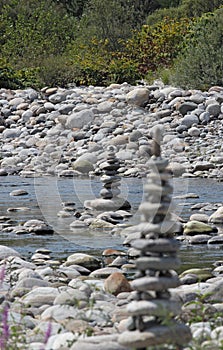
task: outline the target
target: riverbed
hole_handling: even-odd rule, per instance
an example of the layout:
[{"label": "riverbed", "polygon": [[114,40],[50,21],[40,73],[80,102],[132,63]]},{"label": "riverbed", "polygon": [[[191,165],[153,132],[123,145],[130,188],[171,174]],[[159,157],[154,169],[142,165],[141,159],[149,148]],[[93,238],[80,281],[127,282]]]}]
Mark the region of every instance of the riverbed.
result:
[{"label": "riverbed", "polygon": [[[77,210],[83,210],[84,201],[88,199],[92,199],[99,196],[101,185],[100,179],[96,177],[91,179],[87,178],[65,178],[49,177],[23,178],[19,176],[6,176],[1,178],[0,185],[0,216],[8,216],[18,222],[22,222],[32,219],[39,219],[43,220],[53,227],[55,234],[46,236],[24,235],[18,235],[0,232],[0,244],[9,246],[19,251],[22,255],[27,257],[31,256],[36,249],[41,248],[47,248],[52,252],[51,257],[59,259],[65,258],[70,254],[76,252],[85,252],[100,256],[103,250],[108,248],[125,249],[122,244],[123,240],[119,235],[113,235],[108,231],[70,230],[70,224],[75,218],[60,218],[57,214],[61,210],[63,202],[75,202]],[[185,220],[189,219],[190,215],[196,211],[190,209],[195,203],[222,203],[222,191],[223,183],[211,179],[193,178],[195,179],[181,178],[172,178],[173,192],[174,212]],[[223,247],[221,245],[207,246],[206,244],[197,246],[186,245],[182,245],[180,253],[183,268],[211,266],[216,260],[222,260],[222,252]],[[143,185],[146,180],[137,178],[123,178],[121,184],[121,196],[126,199],[131,203],[133,216],[130,221],[131,225],[137,224],[140,220],[140,215],[138,211],[138,207],[143,200]],[[28,194],[23,196],[11,196],[10,194],[13,190],[18,188],[27,190]],[[26,210],[13,211],[7,212],[8,208],[21,208],[26,206]],[[181,198],[189,193],[198,195],[187,199]],[[207,214],[211,215],[212,211],[208,211]]]}]

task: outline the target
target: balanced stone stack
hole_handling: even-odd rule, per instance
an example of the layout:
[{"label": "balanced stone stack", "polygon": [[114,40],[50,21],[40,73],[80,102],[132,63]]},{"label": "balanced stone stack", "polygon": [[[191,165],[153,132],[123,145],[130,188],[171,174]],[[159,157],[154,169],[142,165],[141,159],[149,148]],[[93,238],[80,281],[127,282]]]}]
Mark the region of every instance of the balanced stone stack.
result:
[{"label": "balanced stone stack", "polygon": [[117,210],[121,209],[126,210],[130,210],[131,206],[129,202],[125,199],[119,196],[121,192],[120,189],[120,182],[121,178],[118,173],[118,170],[120,166],[120,162],[116,155],[117,150],[115,146],[110,145],[107,149],[107,157],[105,161],[100,164],[100,169],[103,173],[101,177],[101,180],[103,184],[103,188],[100,192],[100,197],[102,198],[97,198],[89,201],[85,201],[84,205],[86,208],[96,210],[96,211]]},{"label": "balanced stone stack", "polygon": [[101,180],[103,184],[103,188],[100,192],[100,196],[104,199],[109,199],[117,197],[121,192],[119,188],[120,184],[121,177],[118,174],[118,170],[120,166],[120,164],[119,160],[116,156],[116,147],[114,146],[108,146],[107,151],[107,161],[102,163],[100,167],[104,174],[102,175]]},{"label": "balanced stone stack", "polygon": [[125,347],[143,350],[150,346],[155,346],[167,344],[173,344],[179,347],[189,342],[191,338],[191,333],[189,327],[182,323],[176,321],[176,316],[178,316],[181,310],[181,306],[179,302],[171,297],[171,288],[175,288],[180,285],[179,279],[175,270],[179,267],[180,261],[177,255],[179,248],[179,243],[173,236],[179,229],[178,225],[172,220],[170,211],[172,187],[169,183],[170,175],[167,169],[168,161],[160,156],[160,148],[161,132],[158,127],[155,133],[153,156],[150,161],[151,171],[148,177],[148,181],[144,188],[145,196],[145,201],[140,205],[139,210],[141,214],[141,223],[136,227],[140,232],[140,238],[132,241],[131,246],[135,249],[139,251],[139,256],[136,260],[136,264],[137,274],[131,284],[133,291],[133,300],[128,304],[127,309],[129,316],[128,329],[119,336],[119,343]]}]

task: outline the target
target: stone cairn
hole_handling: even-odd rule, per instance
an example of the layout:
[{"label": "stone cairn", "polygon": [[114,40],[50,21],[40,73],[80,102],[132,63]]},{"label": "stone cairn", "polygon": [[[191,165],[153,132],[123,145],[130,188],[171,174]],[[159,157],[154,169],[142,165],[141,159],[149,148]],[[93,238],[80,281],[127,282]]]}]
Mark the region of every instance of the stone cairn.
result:
[{"label": "stone cairn", "polygon": [[119,188],[120,184],[121,177],[118,174],[118,170],[120,166],[120,162],[116,155],[117,150],[115,146],[108,146],[107,151],[107,160],[101,164],[100,168],[103,172],[103,174],[100,179],[103,183],[103,187],[100,193],[101,198],[105,199],[109,199],[116,198],[121,192]]},{"label": "stone cairn", "polygon": [[120,166],[120,162],[116,155],[117,150],[115,146],[110,145],[107,149],[107,159],[100,164],[100,170],[102,171],[102,175],[100,179],[103,185],[103,187],[99,194],[101,198],[97,198],[90,201],[85,201],[84,206],[87,208],[98,211],[103,211],[120,210],[118,209],[126,210],[130,210],[131,206],[129,202],[123,198],[119,196],[121,192],[119,186],[120,188],[120,182],[121,178],[118,173],[118,170]]},{"label": "stone cairn", "polygon": [[168,160],[161,157],[160,143],[162,136],[161,130],[157,127],[154,133],[153,155],[150,161],[151,171],[148,176],[148,181],[144,188],[145,196],[145,201],[140,205],[139,210],[141,214],[141,220],[140,224],[136,226],[140,234],[140,238],[131,242],[131,246],[139,252],[138,258],[136,260],[136,266],[137,272],[131,284],[133,291],[132,301],[128,304],[127,309],[129,316],[127,330],[120,334],[118,341],[120,345],[133,349],[142,350],[146,350],[147,347],[168,344],[176,345],[180,349],[191,340],[191,335],[190,328],[176,319],[182,309],[179,301],[173,299],[169,290],[180,285],[179,279],[175,269],[179,267],[180,261],[177,255],[179,248],[179,243],[174,237],[174,233],[179,231],[180,225],[171,220],[170,206],[171,202],[172,187],[169,183],[170,175],[169,171],[167,170]]}]

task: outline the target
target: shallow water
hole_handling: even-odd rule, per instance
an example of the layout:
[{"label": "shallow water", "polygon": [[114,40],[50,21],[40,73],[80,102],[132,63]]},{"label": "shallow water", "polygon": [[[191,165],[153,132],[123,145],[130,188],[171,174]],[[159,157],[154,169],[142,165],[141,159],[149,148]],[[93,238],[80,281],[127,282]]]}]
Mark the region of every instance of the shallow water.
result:
[{"label": "shallow water", "polygon": [[[62,202],[76,202],[76,209],[83,210],[83,204],[85,200],[94,198],[99,196],[99,192],[101,188],[101,184],[99,178],[89,179],[73,179],[51,177],[39,178],[22,178],[18,176],[8,176],[0,178],[0,216],[9,216],[20,222],[26,221],[30,219],[42,219],[50,224],[57,234],[45,236],[22,235],[16,235],[8,233],[0,233],[0,244],[6,245],[15,249],[25,256],[30,256],[37,248],[44,247],[52,251],[52,257],[57,258],[64,258],[69,254],[76,252],[87,252],[99,256],[104,249],[109,248],[123,249],[122,240],[119,236],[113,236],[108,232],[97,230],[92,231],[80,230],[72,231],[69,225],[75,218],[70,218],[62,219],[57,216],[58,211],[62,209]],[[174,212],[185,219],[188,219],[191,214],[195,212],[190,209],[192,205],[202,202],[215,203],[222,203],[222,195],[223,183],[217,182],[211,179],[179,179],[174,178],[172,181],[173,187],[173,197],[193,193],[197,194],[200,198],[178,199],[174,200],[175,207]],[[182,262],[182,267],[209,266],[217,260],[222,260],[223,246],[186,246],[182,245],[180,255]],[[143,199],[143,184],[146,179],[124,178],[121,184],[122,197],[128,200],[131,204],[134,215],[131,220],[131,224],[136,224],[140,221],[140,216],[138,212],[138,207]],[[18,188],[25,189],[29,194],[25,196],[10,196],[10,192]],[[14,212],[7,212],[7,208],[16,208],[19,207],[27,207],[31,210]],[[209,215],[213,212],[206,212]]]}]

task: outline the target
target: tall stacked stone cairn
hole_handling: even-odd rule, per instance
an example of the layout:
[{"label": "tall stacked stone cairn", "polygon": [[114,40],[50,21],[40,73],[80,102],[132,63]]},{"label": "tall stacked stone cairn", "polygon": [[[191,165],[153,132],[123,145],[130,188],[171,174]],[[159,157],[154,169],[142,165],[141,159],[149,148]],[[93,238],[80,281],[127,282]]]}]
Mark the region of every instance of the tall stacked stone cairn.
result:
[{"label": "tall stacked stone cairn", "polygon": [[100,164],[100,168],[102,172],[102,175],[100,179],[103,185],[103,187],[99,194],[101,198],[97,198],[90,201],[85,201],[84,206],[97,211],[116,210],[121,209],[126,210],[130,210],[131,206],[129,202],[123,198],[119,196],[121,192],[119,186],[120,188],[120,182],[121,178],[118,173],[118,169],[120,168],[120,162],[116,155],[117,150],[116,147],[111,145],[107,149],[107,157],[106,161],[105,161]]},{"label": "tall stacked stone cairn", "polygon": [[118,341],[120,345],[133,349],[142,350],[146,350],[147,347],[168,344],[176,345],[179,349],[191,340],[191,335],[190,328],[184,324],[176,321],[176,316],[178,316],[181,310],[180,302],[172,298],[169,289],[178,287],[180,283],[178,275],[174,270],[180,266],[180,261],[177,255],[179,248],[179,242],[174,238],[174,234],[179,229],[177,224],[171,220],[170,207],[172,190],[172,186],[169,184],[170,174],[167,169],[168,161],[161,157],[160,143],[161,141],[161,130],[156,128],[154,138],[153,155],[150,161],[151,171],[148,176],[148,181],[144,188],[145,196],[145,201],[140,205],[139,210],[141,214],[141,223],[135,227],[141,232],[141,237],[131,242],[131,246],[140,252],[136,261],[136,266],[137,272],[131,284],[133,291],[133,300],[128,304],[127,309],[129,316],[127,330],[120,334]]}]

